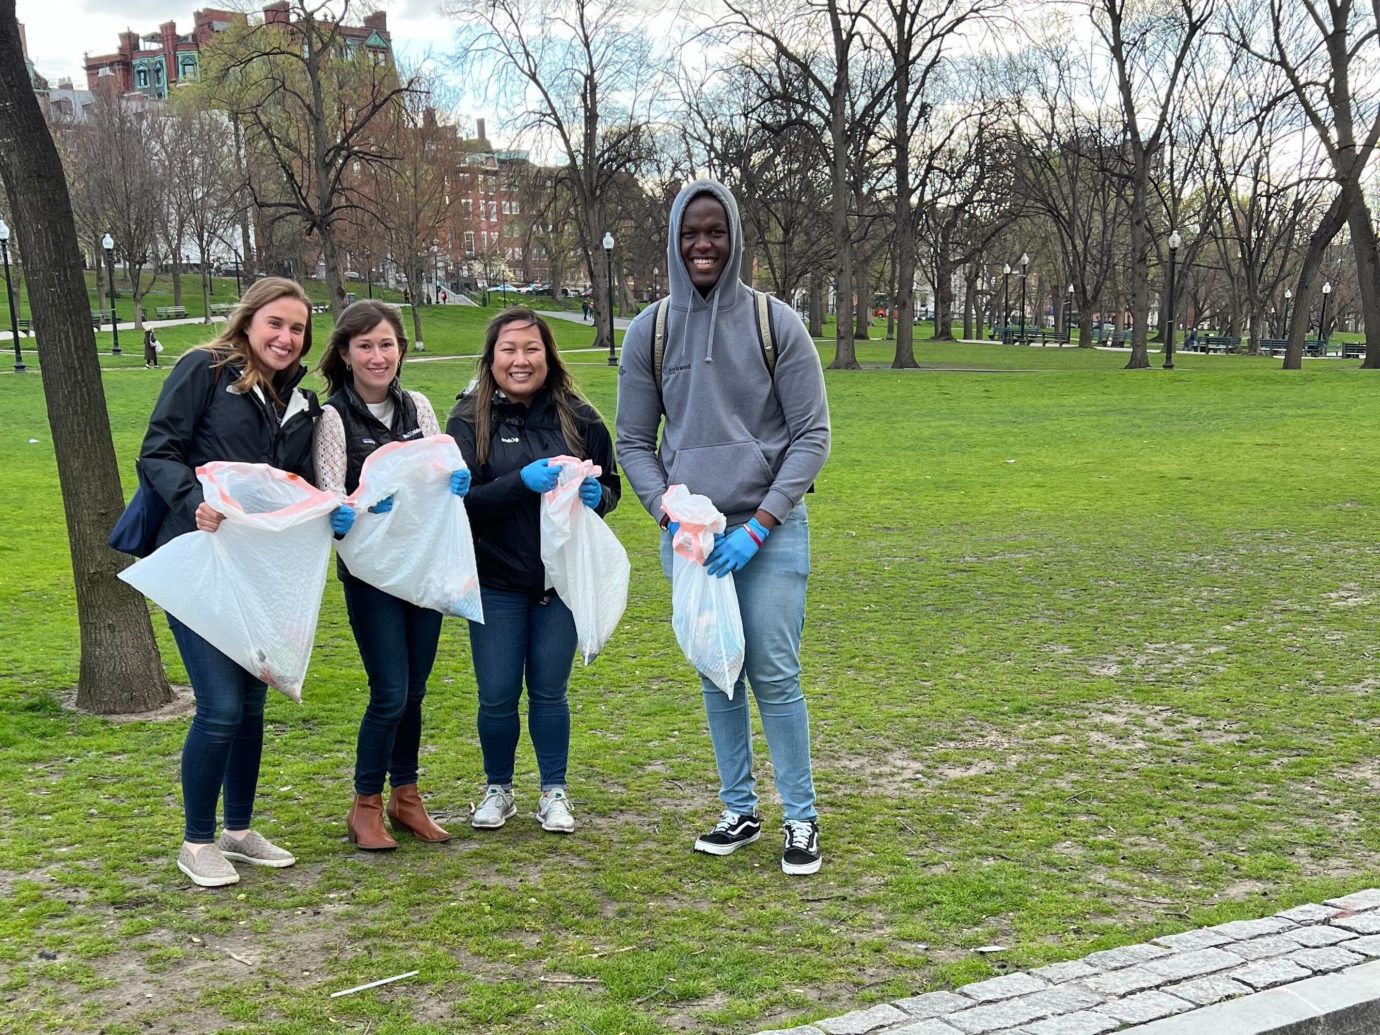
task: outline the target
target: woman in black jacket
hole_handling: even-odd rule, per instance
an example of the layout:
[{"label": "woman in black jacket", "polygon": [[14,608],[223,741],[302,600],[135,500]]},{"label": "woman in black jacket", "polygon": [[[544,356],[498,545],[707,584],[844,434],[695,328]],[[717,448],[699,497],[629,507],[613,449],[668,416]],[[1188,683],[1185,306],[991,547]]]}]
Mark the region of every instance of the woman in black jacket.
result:
[{"label": "woman in black jacket", "polygon": [[[337,557],[349,620],[369,681],[370,697],[358,732],[354,780],[355,796],[347,816],[348,839],[362,850],[391,850],[398,846],[384,826],[382,792],[385,774],[392,786],[386,810],[395,832],[404,829],[423,842],[446,842],[452,837],[427,814],[417,786],[423,700],[436,654],[442,619],[441,612],[409,603],[354,577]],[[317,428],[314,457],[318,487],[342,497],[357,490],[364,462],[385,443],[415,441],[440,434],[437,419],[425,394],[401,389],[400,374],[408,343],[397,308],[368,298],[348,305],[335,326],[319,368],[329,395]],[[470,472],[463,469],[451,473],[451,492],[462,497],[469,488]],[[391,496],[370,508],[379,513],[393,509]]]},{"label": "woman in black jacket", "polygon": [[541,797],[536,817],[546,831],[569,834],[576,824],[565,792],[570,726],[566,693],[577,642],[574,620],[568,608],[547,585],[540,553],[540,496],[556,486],[559,470],[547,463],[551,457],[570,455],[596,462],[604,473],[581,484],[580,499],[602,517],[617,505],[620,489],[609,432],[595,409],[579,394],[559,355],[549,326],[529,308],[513,306],[491,320],[475,378],[450,415],[447,426],[474,476],[466,507],[472,524],[485,622],[469,624],[479,701],[477,724],[488,784],[484,799],[471,818],[474,828],[500,828],[516,811],[512,787],[515,753],[520,734],[518,704],[525,678],[528,697],[528,727],[540,771]]},{"label": "woman in black jacket", "polygon": [[[195,468],[215,460],[263,463],[311,479],[313,426],[321,410],[313,393],[298,386],[307,369],[299,362],[311,346],[310,301],[298,284],[282,278],[267,278],[251,285],[218,338],[183,355],[167,378],[153,412],[138,460],[140,473],[169,506],[156,540],[158,546],[193,529],[214,534],[224,517],[204,502]],[[195,693],[196,713],[183,747],[181,771],[185,830],[177,865],[197,885],[211,887],[236,883],[240,878],[229,859],[275,868],[293,865],[295,857],[251,829],[262,747],[266,685],[169,614],[168,620]],[[214,839],[217,801],[224,788],[224,831]],[[333,518],[334,528],[347,530],[354,513],[343,507]]]}]

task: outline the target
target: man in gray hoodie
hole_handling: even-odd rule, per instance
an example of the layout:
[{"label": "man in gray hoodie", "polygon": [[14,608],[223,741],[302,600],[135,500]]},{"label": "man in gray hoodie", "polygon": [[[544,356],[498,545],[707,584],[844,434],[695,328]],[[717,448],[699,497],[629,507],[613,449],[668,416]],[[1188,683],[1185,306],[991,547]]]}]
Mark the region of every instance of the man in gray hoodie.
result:
[{"label": "man in gray hoodie", "polygon": [[[745,666],[731,699],[702,677],[706,714],[721,784],[722,815],[712,830],[696,839],[695,850],[725,856],[760,838],[761,824],[752,769],[751,730],[745,682],[755,695],[785,812],[784,873],[813,874],[821,865],[810,751],[808,714],[800,683],[800,649],[809,566],[808,518],[803,500],[825,463],[830,445],[830,425],[820,358],[808,333],[790,306],[769,298],[770,333],[762,338],[755,292],[741,281],[742,231],[736,201],[724,185],[706,179],[686,186],[673,203],[667,254],[670,296],[641,313],[624,336],[616,422],[618,460],[646,510],[662,524],[661,559],[668,578],[671,571],[671,532],[660,502],[669,485],[680,484],[713,500],[729,525],[704,565],[713,576],[733,575],[745,633]],[[666,305],[664,349],[658,365],[653,357],[658,308]]]}]

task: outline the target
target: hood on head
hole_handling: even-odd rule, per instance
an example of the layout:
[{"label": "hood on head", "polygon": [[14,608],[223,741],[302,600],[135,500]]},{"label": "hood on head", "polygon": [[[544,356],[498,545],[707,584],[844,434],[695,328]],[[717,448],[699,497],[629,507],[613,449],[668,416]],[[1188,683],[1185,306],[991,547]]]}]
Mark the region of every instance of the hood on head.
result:
[{"label": "hood on head", "polygon": [[667,262],[669,293],[672,303],[680,307],[687,307],[698,293],[691,280],[680,252],[680,233],[685,210],[695,197],[702,194],[711,195],[723,205],[728,217],[730,237],[730,252],[727,266],[709,297],[720,296],[725,281],[738,282],[740,278],[742,251],[742,224],[737,204],[731,192],[719,182],[707,179],[690,182],[679,192],[672,205],[667,247]]}]

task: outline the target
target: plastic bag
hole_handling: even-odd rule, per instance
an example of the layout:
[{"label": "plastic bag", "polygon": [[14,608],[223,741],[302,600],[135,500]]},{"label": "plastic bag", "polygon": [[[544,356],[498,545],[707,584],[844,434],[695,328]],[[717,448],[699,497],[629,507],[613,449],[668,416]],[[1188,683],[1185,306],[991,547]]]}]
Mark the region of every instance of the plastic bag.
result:
[{"label": "plastic bag", "polygon": [[548,581],[572,613],[576,624],[579,651],[586,665],[590,664],[611,637],[626,608],[630,571],[629,559],[619,540],[600,517],[580,500],[579,489],[584,477],[602,474],[601,468],[590,461],[567,456],[551,458],[550,465],[560,467],[560,479],[556,488],[544,494],[541,506],[541,555]]},{"label": "plastic bag", "polygon": [[711,576],[702,565],[714,546],[714,533],[723,533],[727,521],[708,497],[690,493],[685,485],[672,485],[662,499],[662,509],[679,526],[672,543],[673,627],[680,647],[697,671],[731,698],[745,659],[745,640],[733,576]]},{"label": "plastic bag", "polygon": [[[352,532],[335,544],[337,552],[353,576],[400,599],[453,616],[484,622],[471,528],[463,502],[449,490],[452,473],[467,467],[452,437],[444,434],[407,442],[390,443],[373,452],[362,465],[358,487],[346,500],[358,513]],[[392,510],[379,514],[369,513],[367,508],[390,496],[396,497]]]},{"label": "plastic bag", "polygon": [[216,533],[194,531],[177,537],[118,575],[259,679],[299,703],[316,631],[332,539],[329,520],[339,501],[297,476],[260,463],[214,462],[197,469],[206,504],[226,516]]}]

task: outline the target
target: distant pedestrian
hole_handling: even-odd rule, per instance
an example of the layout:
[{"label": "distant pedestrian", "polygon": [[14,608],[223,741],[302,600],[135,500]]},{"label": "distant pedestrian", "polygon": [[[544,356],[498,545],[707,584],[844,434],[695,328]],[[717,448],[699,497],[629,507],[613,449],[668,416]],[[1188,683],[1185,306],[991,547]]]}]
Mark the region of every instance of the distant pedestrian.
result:
[{"label": "distant pedestrian", "polygon": [[163,345],[157,341],[155,332],[151,327],[145,330],[144,341],[144,365],[146,369],[159,368],[158,353],[162,351]]},{"label": "distant pedestrian", "polygon": [[440,289],[438,293],[439,304],[446,305],[448,296],[447,293],[444,289]]}]

